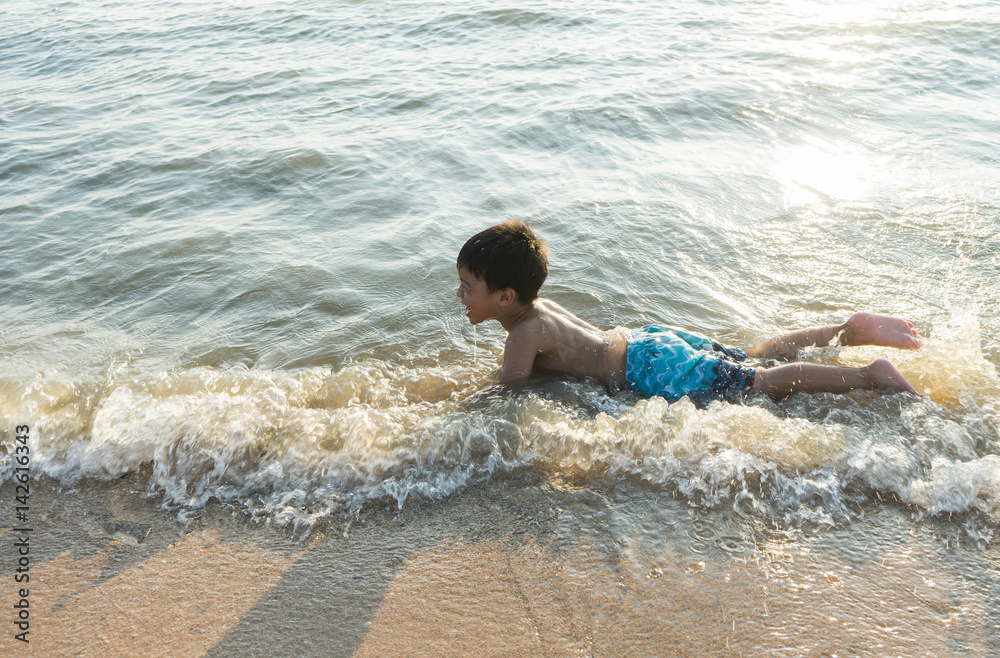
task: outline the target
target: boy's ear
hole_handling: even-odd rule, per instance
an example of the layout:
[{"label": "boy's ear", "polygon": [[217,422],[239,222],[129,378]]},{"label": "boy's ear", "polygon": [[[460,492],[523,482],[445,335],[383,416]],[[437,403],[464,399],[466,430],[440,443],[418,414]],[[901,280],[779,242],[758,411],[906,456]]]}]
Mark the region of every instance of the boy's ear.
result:
[{"label": "boy's ear", "polygon": [[501,306],[505,306],[517,300],[516,292],[511,288],[504,288],[499,291],[500,295],[498,301]]}]

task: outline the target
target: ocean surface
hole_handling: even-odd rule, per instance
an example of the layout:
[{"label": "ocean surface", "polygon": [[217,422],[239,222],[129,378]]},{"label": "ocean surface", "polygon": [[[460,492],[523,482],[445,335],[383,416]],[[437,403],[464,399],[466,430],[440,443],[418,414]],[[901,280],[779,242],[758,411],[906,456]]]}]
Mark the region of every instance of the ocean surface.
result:
[{"label": "ocean surface", "polygon": [[[441,1],[3,2],[0,55],[0,477],[11,477],[16,424],[31,425],[33,477],[50,477],[71,490],[90,481],[140,476],[150,501],[189,519],[211,501],[306,537],[317,527],[348,527],[368,513],[450,498],[491,479],[525,477],[526,486],[603,493],[628,485],[632,518],[653,515],[664,496],[787,533],[846,527],[887,506],[905,510],[914,528],[943,523],[942,536],[988,548],[1000,529],[1000,10],[995,2],[743,0],[445,2]],[[469,326],[457,297],[456,252],[471,234],[511,217],[526,220],[551,247],[550,276],[541,293],[604,329],[663,321],[745,346],[785,330],[842,321],[855,309],[905,316],[928,338],[920,352],[865,348],[807,350],[802,359],[852,365],[889,357],[923,394],[816,395],[707,406],[607,393],[597,382],[542,377],[515,391],[492,384],[506,336],[497,322]],[[655,538],[655,522],[629,530]]]}]

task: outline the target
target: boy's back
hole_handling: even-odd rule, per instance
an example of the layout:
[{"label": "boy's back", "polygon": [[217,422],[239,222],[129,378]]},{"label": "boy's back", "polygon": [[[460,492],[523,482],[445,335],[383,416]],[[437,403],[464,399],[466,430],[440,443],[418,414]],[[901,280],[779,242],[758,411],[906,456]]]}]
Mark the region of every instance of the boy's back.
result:
[{"label": "boy's back", "polygon": [[627,336],[624,330],[603,331],[587,323],[551,300],[537,298],[533,304],[512,315],[506,343],[500,377],[500,383],[515,383],[529,377],[533,367],[568,374],[577,377],[593,377],[614,390],[625,388],[625,375]]}]

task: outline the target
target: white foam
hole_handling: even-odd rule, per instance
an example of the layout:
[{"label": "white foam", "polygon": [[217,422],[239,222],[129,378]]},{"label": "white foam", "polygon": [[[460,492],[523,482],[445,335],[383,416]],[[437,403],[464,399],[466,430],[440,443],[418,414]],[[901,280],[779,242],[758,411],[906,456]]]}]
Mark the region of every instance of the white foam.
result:
[{"label": "white foam", "polygon": [[[779,406],[714,404],[701,410],[688,400],[638,399],[627,393],[611,398],[592,382],[544,384],[515,393],[487,387],[488,364],[481,370],[460,367],[404,367],[374,360],[337,369],[314,368],[291,371],[190,369],[176,372],[123,375],[116,381],[71,381],[62,376],[0,381],[0,412],[8,426],[16,419],[29,419],[33,426],[33,464],[37,471],[71,484],[87,477],[107,479],[142,470],[150,473],[150,487],[166,505],[184,515],[215,499],[239,505],[258,518],[302,529],[338,513],[356,514],[372,501],[389,501],[401,508],[413,497],[439,499],[500,471],[523,467],[586,478],[635,477],[706,506],[726,506],[767,516],[779,524],[832,523],[851,518],[863,501],[890,497],[930,515],[969,513],[996,524],[1000,502],[1000,384],[995,370],[965,331],[943,332],[928,342],[927,354],[907,354],[903,364],[932,391],[950,390],[917,400],[909,396],[799,396]],[[845,350],[829,357],[843,362],[867,356]],[[0,461],[5,478],[12,470],[9,454]]]}]

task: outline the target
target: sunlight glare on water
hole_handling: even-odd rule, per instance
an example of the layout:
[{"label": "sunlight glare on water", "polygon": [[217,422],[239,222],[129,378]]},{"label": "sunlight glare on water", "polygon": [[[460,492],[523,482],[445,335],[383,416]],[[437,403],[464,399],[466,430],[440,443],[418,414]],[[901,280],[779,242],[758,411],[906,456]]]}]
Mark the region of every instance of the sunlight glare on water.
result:
[{"label": "sunlight glare on water", "polygon": [[775,175],[785,189],[785,203],[790,206],[819,205],[825,198],[837,201],[856,201],[866,199],[870,186],[870,180],[873,174],[864,155],[856,150],[825,149],[820,146],[802,146],[789,149],[779,157]]}]

